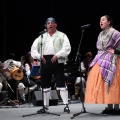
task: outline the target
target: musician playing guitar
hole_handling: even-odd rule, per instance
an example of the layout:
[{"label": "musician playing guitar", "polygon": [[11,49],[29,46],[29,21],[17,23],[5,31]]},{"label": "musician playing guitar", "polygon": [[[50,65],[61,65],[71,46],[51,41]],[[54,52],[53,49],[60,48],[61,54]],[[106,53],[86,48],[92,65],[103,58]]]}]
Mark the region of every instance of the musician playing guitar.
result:
[{"label": "musician playing guitar", "polygon": [[[29,93],[28,92],[28,86],[30,90],[30,92],[36,89],[37,86],[36,83],[32,82],[29,83],[28,79],[26,78],[23,72],[24,67],[23,69],[22,64],[25,62],[21,60],[22,61],[18,61],[11,59],[9,59],[5,61],[4,64],[4,69],[8,69],[8,71],[5,71],[5,73],[8,79],[8,82],[11,86],[14,92],[14,93],[10,91],[11,99],[15,100],[17,96],[16,96],[15,92],[18,90],[20,97],[20,101],[23,103],[25,103],[25,94]],[[20,79],[20,75],[24,75],[21,77],[23,79]],[[19,81],[18,79],[19,77]]]}]

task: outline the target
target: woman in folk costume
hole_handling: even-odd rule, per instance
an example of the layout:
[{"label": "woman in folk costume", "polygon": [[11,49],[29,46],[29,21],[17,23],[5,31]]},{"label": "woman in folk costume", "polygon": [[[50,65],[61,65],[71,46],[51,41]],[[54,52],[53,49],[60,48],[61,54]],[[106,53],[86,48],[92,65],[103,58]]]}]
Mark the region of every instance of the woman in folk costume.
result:
[{"label": "woman in folk costume", "polygon": [[100,26],[102,30],[99,35],[98,38],[96,46],[97,46],[98,51],[96,55],[90,65],[90,69],[88,75],[86,87],[85,100],[86,103],[105,104],[107,104],[107,108],[104,109],[106,110],[103,110],[102,114],[120,114],[119,104],[120,102],[120,54],[120,32],[117,30],[113,28],[113,26],[112,19],[107,15],[105,15],[100,18]]}]

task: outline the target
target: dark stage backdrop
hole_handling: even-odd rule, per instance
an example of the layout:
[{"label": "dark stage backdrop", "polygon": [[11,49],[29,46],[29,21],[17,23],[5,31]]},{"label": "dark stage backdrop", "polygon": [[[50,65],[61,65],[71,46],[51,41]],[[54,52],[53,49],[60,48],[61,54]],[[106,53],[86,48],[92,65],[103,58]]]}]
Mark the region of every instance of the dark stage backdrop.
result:
[{"label": "dark stage backdrop", "polygon": [[82,58],[83,58],[85,53],[89,51],[90,51],[95,55],[97,51],[96,48],[96,42],[99,31],[100,33],[99,23],[99,19],[102,15],[106,14],[110,15],[113,19],[114,23],[114,27],[119,30],[120,30],[120,24],[119,3],[115,0],[110,2],[110,0],[98,0],[94,1],[88,0],[0,0],[1,22],[1,32],[0,43],[1,47],[0,54],[0,60],[4,61],[5,60],[12,57],[17,60],[20,60],[21,56],[26,54],[30,49],[32,44],[36,37],[38,37],[40,31],[45,30],[44,25],[47,18],[53,16],[56,20],[58,24],[58,30],[59,30],[66,33],[70,40],[70,41],[72,48],[71,55],[70,53],[69,59],[74,61],[78,48],[81,38],[81,27],[82,25],[91,24],[91,27],[85,30],[81,44],[80,49],[80,53]]}]

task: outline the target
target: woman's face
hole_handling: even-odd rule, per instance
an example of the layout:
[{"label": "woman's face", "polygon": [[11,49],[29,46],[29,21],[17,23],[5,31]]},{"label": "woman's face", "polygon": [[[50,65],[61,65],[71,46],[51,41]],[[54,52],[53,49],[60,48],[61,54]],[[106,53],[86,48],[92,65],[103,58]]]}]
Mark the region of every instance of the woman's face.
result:
[{"label": "woman's face", "polygon": [[33,62],[34,60],[32,56],[29,56],[28,58],[30,62]]},{"label": "woman's face", "polygon": [[100,19],[100,26],[102,30],[108,29],[110,26],[110,20],[109,22],[106,16],[102,16]]}]

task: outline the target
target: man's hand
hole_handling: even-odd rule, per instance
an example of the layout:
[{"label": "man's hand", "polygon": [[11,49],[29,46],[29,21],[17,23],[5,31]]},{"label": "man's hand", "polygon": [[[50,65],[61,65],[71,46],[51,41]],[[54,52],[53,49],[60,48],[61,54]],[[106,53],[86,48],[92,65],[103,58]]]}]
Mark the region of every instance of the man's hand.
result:
[{"label": "man's hand", "polygon": [[58,59],[56,55],[54,55],[51,60],[52,63],[55,63],[57,60]]},{"label": "man's hand", "polygon": [[42,55],[41,59],[42,59],[43,64],[46,64],[46,61],[43,55]]}]

